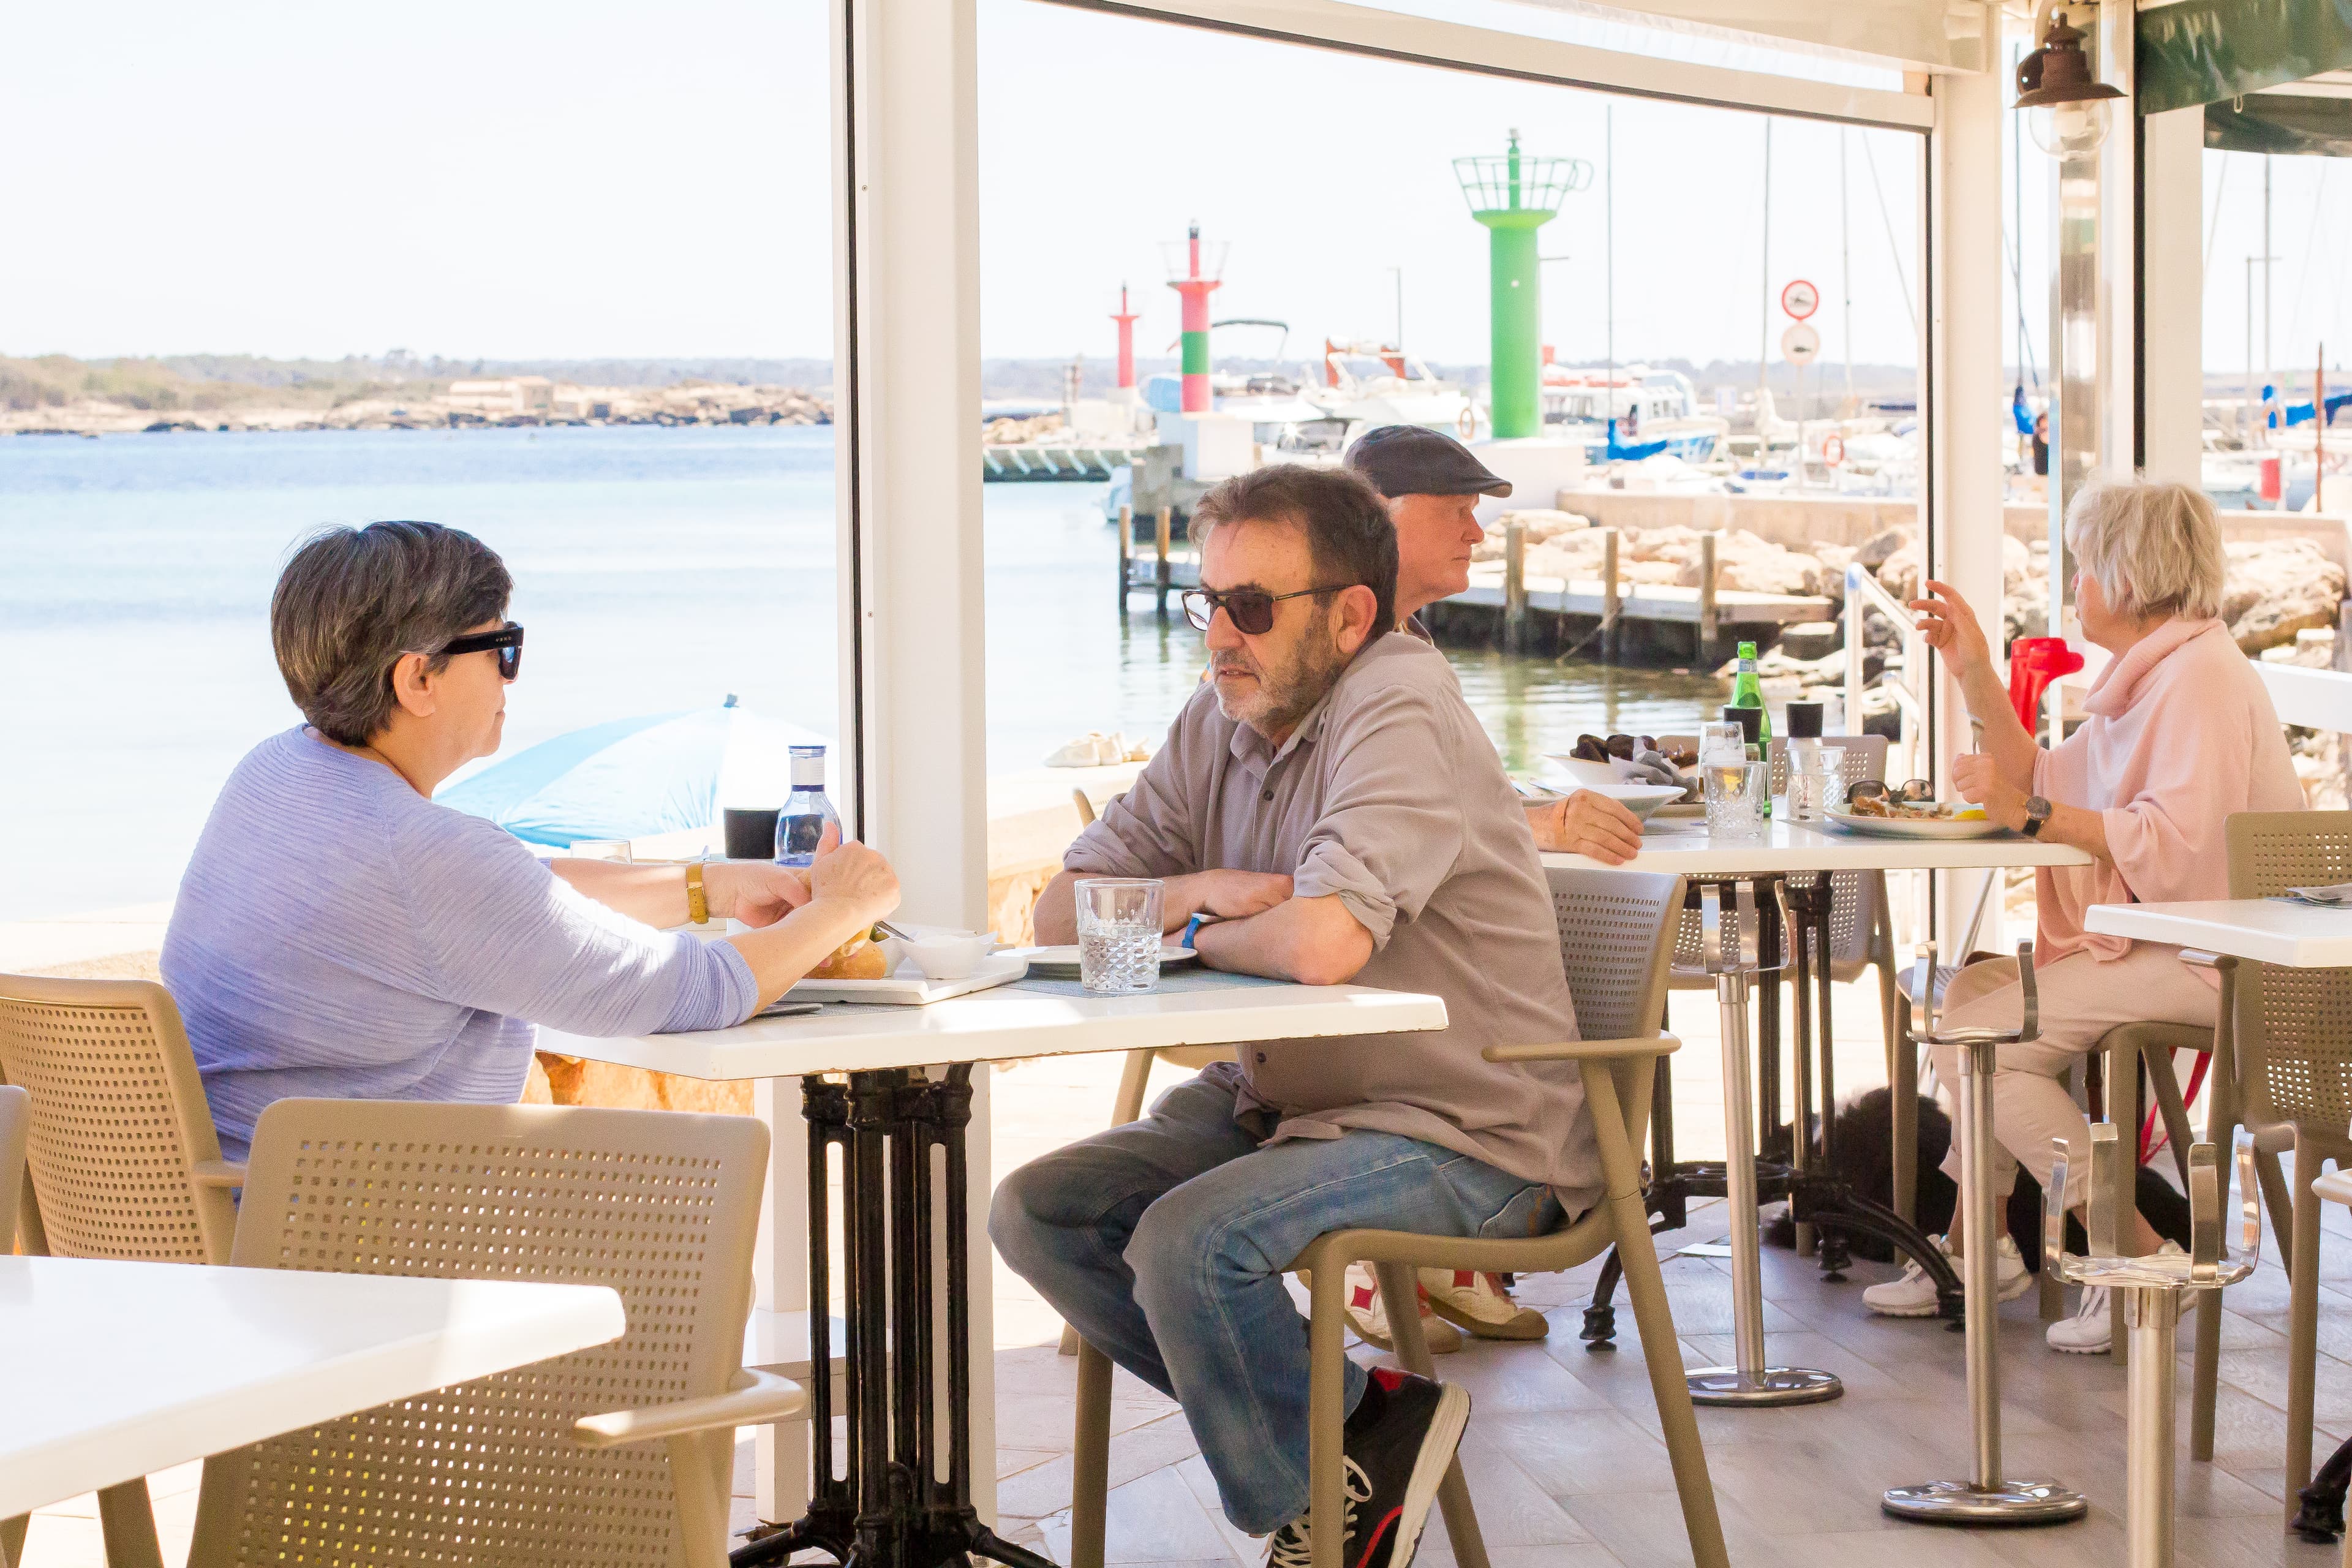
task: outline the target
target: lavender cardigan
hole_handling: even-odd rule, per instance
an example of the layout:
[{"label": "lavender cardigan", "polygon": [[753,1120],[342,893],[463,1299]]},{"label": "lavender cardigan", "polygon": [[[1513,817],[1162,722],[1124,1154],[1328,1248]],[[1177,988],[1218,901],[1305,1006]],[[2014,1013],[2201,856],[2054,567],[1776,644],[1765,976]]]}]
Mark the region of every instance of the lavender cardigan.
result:
[{"label": "lavender cardigan", "polygon": [[274,1100],[291,1096],[514,1102],[524,1086],[538,1023],[603,1037],[727,1026],[747,1018],[758,1000],[751,970],[731,944],[661,934],[576,892],[499,827],[425,799],[385,765],[336,748],[299,728],[263,741],[235,769],[214,807],[182,883],[162,952],[162,978],[182,1011],[226,1157],[243,1159],[258,1113]]}]

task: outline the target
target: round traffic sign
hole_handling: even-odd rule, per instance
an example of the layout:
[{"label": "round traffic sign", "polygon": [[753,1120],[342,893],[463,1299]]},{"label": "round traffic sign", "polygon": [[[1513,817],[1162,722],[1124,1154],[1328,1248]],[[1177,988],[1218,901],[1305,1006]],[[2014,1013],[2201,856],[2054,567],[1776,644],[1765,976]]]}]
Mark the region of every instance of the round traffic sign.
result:
[{"label": "round traffic sign", "polygon": [[1820,355],[1822,343],[1819,332],[1802,321],[1798,321],[1785,331],[1780,340],[1780,347],[1784,359],[1792,365],[1802,366],[1811,363]]},{"label": "round traffic sign", "polygon": [[1801,322],[1817,311],[1820,301],[1818,290],[1814,285],[1805,279],[1795,279],[1785,286],[1780,299],[1785,313]]}]

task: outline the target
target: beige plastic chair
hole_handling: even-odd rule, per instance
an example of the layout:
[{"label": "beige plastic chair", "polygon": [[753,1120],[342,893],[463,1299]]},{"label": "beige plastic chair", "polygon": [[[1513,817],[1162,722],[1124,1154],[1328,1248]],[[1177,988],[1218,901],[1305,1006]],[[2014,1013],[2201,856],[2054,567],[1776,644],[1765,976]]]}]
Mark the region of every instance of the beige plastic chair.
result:
[{"label": "beige plastic chair", "polygon": [[28,1094],[20,1087],[0,1085],[0,1257],[14,1253],[18,1200],[22,1182],[30,1113]]},{"label": "beige plastic chair", "polygon": [[[1438,1237],[1377,1230],[1340,1231],[1319,1237],[1288,1268],[1311,1272],[1312,1427],[1310,1452],[1314,1514],[1317,1568],[1340,1568],[1344,1272],[1355,1261],[1373,1263],[1389,1300],[1410,1300],[1418,1266],[1529,1273],[1569,1270],[1617,1247],[1639,1330],[1694,1555],[1699,1568],[1725,1568],[1727,1556],[1642,1192],[1639,1156],[1660,1058],[1680,1046],[1661,1032],[1671,931],[1684,901],[1682,878],[1652,874],[1553,869],[1548,875],[1579,1026],[1597,1037],[1578,1042],[1493,1047],[1486,1053],[1492,1060],[1573,1060],[1580,1063],[1602,1165],[1605,1198],[1574,1223],[1542,1237],[1499,1240]],[[1072,1568],[1101,1568],[1108,1442],[1109,1363],[1089,1346],[1081,1360],[1071,1547]],[[1487,1568],[1488,1560],[1458,1461],[1450,1470],[1440,1494],[1454,1559],[1464,1568]],[[1399,1356],[1410,1370],[1434,1376],[1416,1314],[1398,1313],[1394,1320]]]},{"label": "beige plastic chair", "polygon": [[[2236,1063],[2237,1109],[2252,1135],[2274,1228],[2289,1224],[2290,1332],[2286,1451],[2283,1494],[2290,1519],[2311,1476],[2318,1300],[2319,1206],[2309,1189],[2326,1162],[2352,1165],[2352,971],[2296,969],[2223,961],[2226,1039],[2217,1048]],[[2234,814],[2226,824],[2231,897],[2271,898],[2289,887],[2352,880],[2352,811]],[[2200,1312],[2192,1451],[2203,1458],[2211,1452],[2210,1366],[2217,1357],[2219,1324]],[[2279,1169],[2278,1155],[2293,1150],[2293,1182]],[[2208,1142],[2228,1136],[2209,1116]]]},{"label": "beige plastic chair", "polygon": [[28,1249],[62,1257],[199,1263],[225,1261],[236,1221],[232,1190],[242,1179],[242,1168],[225,1162],[177,1007],[163,985],[144,981],[67,979],[0,974],[0,1079],[26,1089],[34,1098],[21,1226]]},{"label": "beige plastic chair", "polygon": [[206,1461],[189,1568],[298,1563],[464,1563],[473,1568],[717,1568],[726,1561],[734,1428],[801,1415],[807,1397],[796,1383],[741,1366],[752,1251],[768,1155],[768,1130],[752,1118],[594,1108],[289,1100],[272,1104],[258,1121],[230,1262],[241,1267],[611,1286],[622,1295],[629,1328],[614,1342],[380,1407]]}]

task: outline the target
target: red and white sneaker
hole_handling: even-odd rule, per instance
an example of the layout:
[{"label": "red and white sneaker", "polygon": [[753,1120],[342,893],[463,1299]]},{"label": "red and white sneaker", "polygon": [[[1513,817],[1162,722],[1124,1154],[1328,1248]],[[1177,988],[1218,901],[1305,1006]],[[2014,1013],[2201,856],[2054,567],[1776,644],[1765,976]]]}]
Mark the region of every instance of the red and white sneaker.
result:
[{"label": "red and white sneaker", "polygon": [[1476,1337],[1490,1340],[1524,1342],[1543,1339],[1548,1335],[1549,1322],[1540,1312],[1515,1301],[1498,1276],[1491,1272],[1423,1268],[1417,1272],[1423,1297],[1436,1315]]},{"label": "red and white sneaker", "polygon": [[[1370,1268],[1361,1263],[1350,1265],[1347,1272],[1343,1300],[1349,1323],[1360,1338],[1383,1351],[1394,1352],[1385,1307]],[[1420,1324],[1431,1355],[1452,1353],[1462,1348],[1461,1335],[1452,1324],[1434,1315],[1428,1291],[1419,1290]]]}]

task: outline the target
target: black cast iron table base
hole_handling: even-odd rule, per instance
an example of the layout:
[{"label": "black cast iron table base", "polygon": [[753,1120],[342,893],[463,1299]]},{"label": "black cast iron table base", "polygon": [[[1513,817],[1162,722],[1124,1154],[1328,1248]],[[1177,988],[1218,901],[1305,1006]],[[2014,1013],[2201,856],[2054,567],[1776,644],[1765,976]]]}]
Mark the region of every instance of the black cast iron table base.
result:
[{"label": "black cast iron table base", "polygon": [[[1788,1201],[1796,1223],[1817,1232],[1822,1278],[1842,1281],[1852,1260],[1847,1237],[1857,1233],[1874,1236],[1919,1264],[1937,1289],[1937,1315],[1958,1332],[1964,1318],[1962,1282],[1946,1255],[1916,1226],[1890,1208],[1861,1195],[1834,1175],[1834,1073],[1832,1048],[1830,937],[1831,873],[1814,873],[1787,878],[1782,890],[1793,920],[1795,942],[1790,963],[1794,989],[1796,1120],[1784,1121],[1780,1104],[1780,923],[1775,900],[1756,898],[1759,925],[1757,1101],[1764,1131],[1757,1169],[1759,1203]],[[1669,1058],[1659,1059],[1652,1128],[1652,1180],[1644,1199],[1656,1234],[1685,1226],[1690,1199],[1728,1195],[1723,1164],[1675,1160]],[[1622,1270],[1613,1247],[1604,1261],[1579,1334],[1591,1352],[1614,1349],[1614,1293]],[[1742,880],[1768,884],[1774,876],[1695,879],[1685,897],[1696,908],[1706,880],[1730,889]],[[1822,1142],[1822,1168],[1811,1168],[1810,1132],[1817,1129]]]},{"label": "black cast iron table base", "polygon": [[[969,1254],[965,1135],[971,1118],[970,1067],[957,1064],[939,1081],[909,1068],[851,1072],[845,1081],[803,1079],[803,1116],[808,1127],[812,1487],[808,1510],[800,1521],[761,1533],[730,1555],[735,1568],[785,1562],[803,1550],[821,1551],[844,1568],[967,1568],[973,1554],[1015,1568],[1055,1568],[1049,1559],[1003,1541],[981,1521],[971,1500]],[[843,1181],[847,1441],[845,1468],[836,1468],[833,1426],[829,1151],[840,1149]],[[945,1480],[941,1475],[935,1327],[943,1327],[946,1342]],[[943,1194],[944,1301],[934,1283],[932,1215]],[[933,1182],[933,1150],[944,1152],[942,1177]]]}]

